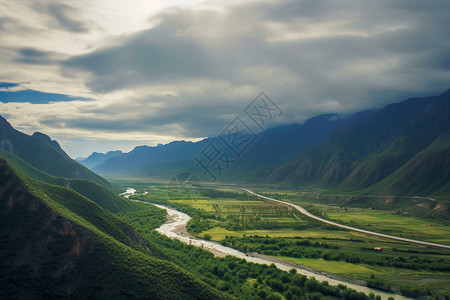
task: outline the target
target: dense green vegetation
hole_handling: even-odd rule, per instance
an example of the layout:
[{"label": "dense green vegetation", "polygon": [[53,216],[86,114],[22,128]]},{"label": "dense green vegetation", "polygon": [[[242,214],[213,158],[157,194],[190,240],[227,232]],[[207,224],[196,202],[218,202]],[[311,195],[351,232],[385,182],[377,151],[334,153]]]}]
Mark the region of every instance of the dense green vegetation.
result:
[{"label": "dense green vegetation", "polygon": [[447,220],[443,220],[427,218],[420,218],[404,212],[394,211],[389,212],[371,209],[349,208],[340,208],[329,206],[319,206],[318,208],[327,219],[338,221],[340,223],[365,229],[378,231],[389,234],[408,237],[416,239],[430,241],[439,243],[450,244],[450,222]]},{"label": "dense green vegetation", "polygon": [[[111,299],[116,298],[225,299],[229,298],[250,299],[375,299],[375,295],[363,295],[341,285],[334,287],[292,272],[284,272],[273,266],[253,264],[234,257],[217,258],[207,251],[161,236],[154,229],[165,222],[165,212],[150,205],[134,203],[116,195],[114,189],[107,181],[71,160],[54,140],[43,134],[25,135],[13,129],[4,119],[0,119],[0,243],[0,298],[16,299],[79,298]],[[389,106],[369,118],[340,129],[321,145],[308,149],[291,164],[275,169],[269,167],[245,173],[254,161],[240,167],[241,175],[294,185],[296,190],[262,190],[263,194],[302,205],[318,216],[369,230],[446,244],[450,243],[449,214],[449,120],[441,115],[449,109],[448,94],[441,97],[407,102]],[[222,187],[180,187],[159,183],[116,181],[120,189],[131,186],[143,194],[132,197],[139,200],[172,206],[192,217],[186,228],[192,234],[205,239],[211,239],[244,252],[257,252],[333,274],[351,281],[364,282],[367,286],[416,298],[450,299],[450,251],[373,237],[329,226],[303,216],[289,206],[264,200],[234,189]],[[175,143],[171,157],[175,157],[183,143]],[[298,183],[308,186],[307,190],[297,191]],[[371,194],[396,195],[378,197]]]},{"label": "dense green vegetation", "polygon": [[227,299],[223,294],[212,288],[178,266],[166,260],[167,256],[138,234],[128,225],[93,202],[69,189],[37,181],[11,168],[6,161],[0,159],[0,244],[0,299],[61,299],[65,298],[84,299],[108,299],[127,298],[146,299],[150,297],[157,299]]},{"label": "dense green vegetation", "polygon": [[408,215],[417,216],[424,219],[436,220],[437,219],[447,225],[450,217],[449,211],[450,207],[450,202],[446,200],[436,200],[431,198],[399,196],[375,196],[377,195],[368,196],[362,195],[361,191],[349,193],[330,193],[330,191],[318,189],[312,189],[299,191],[273,189],[267,190],[259,193],[277,199],[281,199],[285,201],[299,203],[310,206],[323,205],[331,207],[348,208],[354,208],[373,209],[385,211],[389,213],[401,214],[406,212]]},{"label": "dense green vegetation", "polygon": [[[144,200],[162,203],[176,207],[195,216],[192,221],[197,227],[187,229],[192,233],[204,238],[209,238],[245,252],[254,252],[274,256],[323,271],[333,273],[352,280],[363,280],[368,286],[381,289],[400,292],[405,295],[415,297],[426,295],[444,298],[450,291],[447,287],[450,282],[448,275],[450,271],[450,251],[435,249],[367,236],[360,233],[338,230],[329,226],[322,226],[285,209],[275,210],[272,204],[250,196],[242,192],[227,188],[197,188],[194,193],[195,197],[185,197],[172,192],[164,194],[165,185],[143,184],[140,188],[141,192],[148,190],[148,194],[134,197]],[[390,211],[324,205],[320,200],[307,202],[296,192],[280,192],[258,191],[275,198],[292,201],[308,207],[311,212],[326,218],[330,218],[371,230],[398,234],[404,236],[445,243],[449,242],[448,233],[450,229],[439,221],[433,220],[424,220],[417,217],[407,216]],[[273,226],[268,222],[268,228],[247,226],[245,220],[251,220],[252,215],[271,220]],[[374,247],[382,247],[383,251],[375,251]],[[198,226],[198,222],[209,225],[205,227]]]},{"label": "dense green vegetation", "polygon": [[362,263],[370,265],[382,266],[408,269],[413,270],[426,270],[446,272],[450,272],[450,251],[437,251],[415,250],[409,247],[403,248],[399,248],[383,249],[383,253],[375,253],[374,247],[369,247],[368,242],[363,239],[351,241],[361,244],[360,250],[353,246],[350,252],[348,248],[340,246],[345,244],[338,238],[334,240],[319,239],[287,238],[282,238],[254,236],[238,238],[230,236],[225,238],[222,242],[222,244],[233,247],[245,252],[257,252],[270,255],[304,258],[320,258],[331,261],[343,261],[356,264]]},{"label": "dense green vegetation", "polygon": [[84,179],[71,179],[52,176],[32,166],[17,156],[0,148],[0,157],[8,160],[9,164],[22,173],[36,180],[59,186],[68,187],[95,202],[103,208],[111,212],[116,213],[121,211],[136,210],[136,209],[134,204],[120,197],[111,190],[92,181]]},{"label": "dense green vegetation", "polygon": [[[288,273],[280,270],[273,265],[269,266],[249,263],[244,260],[228,256],[224,258],[216,258],[210,253],[203,249],[184,244],[176,240],[172,240],[158,234],[153,229],[164,222],[161,218],[161,210],[150,206],[142,211],[121,214],[122,218],[138,230],[143,236],[156,245],[165,253],[174,259],[176,263],[191,271],[204,281],[222,291],[239,299],[325,299],[343,298],[348,299],[376,299],[374,295],[369,296],[357,292],[342,285],[338,286],[331,286],[326,283],[320,283],[314,279],[308,279],[302,275],[296,274],[295,269]],[[160,220],[159,224],[155,220]]]},{"label": "dense green vegetation", "polygon": [[[225,299],[227,294],[232,297],[251,299],[283,299],[322,298],[324,294],[330,299],[338,298],[355,299],[375,299],[342,286],[333,287],[296,274],[281,271],[274,266],[255,265],[236,258],[216,258],[205,250],[182,244],[159,235],[153,229],[165,221],[165,211],[146,205],[137,205],[138,211],[121,212],[120,216],[130,224],[139,229],[143,236],[137,233],[128,225],[93,202],[71,189],[35,180],[9,166],[6,161],[0,160],[1,197],[0,224],[2,228],[0,240],[5,247],[0,250],[1,298],[31,298],[36,299],[73,297],[79,299],[144,298],[179,299]],[[196,210],[186,205],[177,205],[191,214]],[[182,269],[189,269],[192,275]]]}]

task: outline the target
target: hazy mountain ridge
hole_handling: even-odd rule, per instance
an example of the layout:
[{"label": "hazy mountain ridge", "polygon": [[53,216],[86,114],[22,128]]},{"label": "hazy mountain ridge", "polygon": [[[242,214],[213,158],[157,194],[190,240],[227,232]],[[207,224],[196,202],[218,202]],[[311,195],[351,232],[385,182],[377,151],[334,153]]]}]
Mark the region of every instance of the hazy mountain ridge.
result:
[{"label": "hazy mountain ridge", "polygon": [[449,141],[450,119],[450,90],[440,96],[421,98],[412,98],[405,101],[387,106],[366,119],[339,129],[319,145],[302,153],[298,158],[278,168],[268,175],[264,180],[302,185],[313,185],[321,187],[332,187],[344,190],[355,190],[368,188],[372,192],[399,195],[439,195],[450,181],[450,176],[441,168],[440,164],[447,165],[447,146]]},{"label": "hazy mountain ridge", "polygon": [[[259,133],[257,138],[243,154],[240,158],[233,157],[232,167],[222,176],[227,179],[234,179],[243,176],[249,176],[251,172],[267,172],[267,168],[271,169],[294,158],[301,150],[322,140],[339,127],[347,125],[370,116],[375,111],[364,111],[353,115],[343,116],[336,114],[324,114],[306,120],[304,124],[292,124],[275,127]],[[198,142],[192,142],[178,141],[156,147],[138,146],[132,151],[107,160],[92,170],[110,176],[126,175],[136,177],[162,177],[167,179],[180,172],[190,172],[202,177],[202,170],[196,167],[193,160],[211,141],[216,145],[225,145],[216,137],[211,137]]]},{"label": "hazy mountain ridge", "polygon": [[258,174],[268,174],[275,168],[293,159],[302,151],[320,142],[340,128],[366,118],[375,113],[375,110],[367,110],[346,116],[342,116],[338,114],[327,114],[316,116],[305,121],[302,125],[298,124],[294,124],[281,126],[270,129],[262,133],[261,137],[256,140],[229,171],[223,176],[228,179],[238,176],[258,177]]},{"label": "hazy mountain ridge", "polygon": [[154,147],[144,146],[137,146],[132,151],[113,158],[108,159],[103,163],[93,169],[97,173],[111,175],[130,175],[144,168],[172,162],[190,159],[204,148],[209,139],[206,139],[196,143],[183,141],[175,141],[168,144]]},{"label": "hazy mountain ridge", "polygon": [[[322,115],[307,120],[303,125],[295,124],[279,126],[261,133],[252,145],[243,153],[242,157],[234,161],[218,180],[240,182],[258,182],[277,183],[303,187],[313,186],[337,191],[402,196],[429,196],[447,199],[450,195],[450,176],[446,170],[450,123],[450,90],[438,96],[419,98],[411,98],[401,102],[388,105],[376,111],[363,111],[346,118],[340,118],[335,114]],[[142,177],[155,177],[168,179],[176,174],[183,172],[193,173],[201,180],[209,180],[200,168],[196,167],[193,159],[211,141],[221,143],[218,138],[209,138],[197,143],[177,142],[157,147],[137,147],[132,151],[104,162],[98,169],[106,174],[115,175],[124,172],[129,176]]]},{"label": "hazy mountain ridge", "polygon": [[119,150],[114,150],[116,151],[108,151],[107,153],[103,153],[93,152],[89,157],[82,159],[76,159],[76,161],[88,168],[92,169],[103,163],[107,160],[111,158],[119,156],[123,154],[123,152]]}]

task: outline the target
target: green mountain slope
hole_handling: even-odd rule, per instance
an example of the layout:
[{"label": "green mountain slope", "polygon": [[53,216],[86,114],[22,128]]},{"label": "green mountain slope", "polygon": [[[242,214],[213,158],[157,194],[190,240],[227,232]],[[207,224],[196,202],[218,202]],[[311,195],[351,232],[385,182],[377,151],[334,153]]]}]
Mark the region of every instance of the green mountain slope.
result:
[{"label": "green mountain slope", "polygon": [[450,199],[450,131],[439,137],[425,149],[417,154],[405,164],[390,175],[369,189],[371,192],[375,192],[393,195],[430,195],[439,198]]},{"label": "green mountain slope", "polygon": [[302,152],[297,158],[273,171],[263,179],[269,181],[284,182],[289,184],[314,186],[344,191],[352,191],[366,189],[371,192],[382,194],[434,196],[449,197],[447,185],[450,181],[450,174],[444,170],[447,163],[447,133],[450,129],[450,90],[439,96],[423,98],[412,98],[400,103],[388,105],[368,118],[339,129],[319,145]]},{"label": "green mountain slope", "polygon": [[3,149],[0,149],[0,156],[7,160],[13,167],[29,177],[33,178],[33,179],[56,185],[70,188],[75,191],[95,202],[103,208],[113,213],[124,211],[136,210],[136,208],[134,204],[117,195],[110,190],[92,181],[81,179],[70,179],[52,176],[35,168],[17,156]]},{"label": "green mountain slope", "polygon": [[4,160],[0,158],[0,238],[0,299],[121,299],[125,298],[142,299],[221,299],[225,298],[222,294],[201,282],[185,271],[171,263],[160,259],[164,255],[146,242],[130,227],[88,199],[69,189],[36,181],[14,169]]},{"label": "green mountain slope", "polygon": [[381,149],[375,153],[368,155],[364,160],[357,164],[350,175],[345,179],[343,184],[354,187],[366,187],[381,180],[393,172],[411,159],[414,155],[416,153],[421,151],[422,145],[416,142],[416,136],[406,136],[395,139],[389,144],[385,148]]},{"label": "green mountain slope", "polygon": [[5,119],[0,116],[0,148],[12,153],[19,157],[36,168],[54,176],[77,179],[85,179],[93,181],[107,188],[111,188],[109,182],[73,160],[59,147],[56,142],[51,140],[48,136],[38,133],[31,136],[25,134],[14,129]]}]

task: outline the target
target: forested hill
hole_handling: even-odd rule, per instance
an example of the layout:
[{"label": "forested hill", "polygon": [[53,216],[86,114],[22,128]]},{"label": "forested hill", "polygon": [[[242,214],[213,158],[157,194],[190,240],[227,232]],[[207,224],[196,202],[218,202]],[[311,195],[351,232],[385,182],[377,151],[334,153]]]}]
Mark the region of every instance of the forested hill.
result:
[{"label": "forested hill", "polygon": [[171,263],[164,260],[165,255],[146,241],[128,225],[93,202],[68,188],[52,185],[32,179],[11,167],[6,160],[0,158],[0,244],[0,299],[119,299],[123,298],[146,299],[150,297],[156,299],[227,299],[222,294]]}]

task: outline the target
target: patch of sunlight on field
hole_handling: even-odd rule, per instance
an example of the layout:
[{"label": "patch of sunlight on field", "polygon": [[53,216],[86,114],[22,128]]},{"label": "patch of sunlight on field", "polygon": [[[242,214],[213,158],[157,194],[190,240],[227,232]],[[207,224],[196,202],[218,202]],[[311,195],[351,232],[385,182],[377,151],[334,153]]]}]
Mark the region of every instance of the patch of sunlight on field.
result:
[{"label": "patch of sunlight on field", "polygon": [[361,264],[353,264],[345,262],[335,261],[329,261],[322,259],[300,258],[287,257],[281,256],[276,257],[281,259],[311,267],[317,270],[324,271],[329,273],[338,274],[358,273],[362,273],[366,274],[368,273],[377,274],[382,274],[374,270],[367,265]]},{"label": "patch of sunlight on field", "polygon": [[243,235],[250,236],[258,235],[259,236],[280,237],[293,238],[291,237],[314,238],[329,238],[327,239],[346,238],[348,239],[356,237],[354,233],[338,231],[319,231],[301,230],[289,229],[291,228],[272,230],[255,230],[235,231],[231,231],[226,229],[222,227],[215,227],[200,234],[200,238],[206,235],[210,235],[212,240],[219,241],[224,240],[226,236],[242,237]]},{"label": "patch of sunlight on field", "polygon": [[194,199],[171,200],[171,202],[177,203],[184,204],[194,207],[194,208],[202,206],[202,207],[206,206],[210,206],[212,211],[212,205],[217,204],[221,206],[230,205],[236,205],[240,206],[245,205],[261,205],[265,203],[262,201],[246,201],[234,199],[224,198],[216,198],[212,199],[204,198],[196,198]]}]

